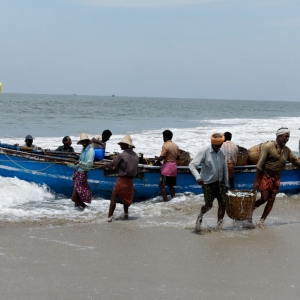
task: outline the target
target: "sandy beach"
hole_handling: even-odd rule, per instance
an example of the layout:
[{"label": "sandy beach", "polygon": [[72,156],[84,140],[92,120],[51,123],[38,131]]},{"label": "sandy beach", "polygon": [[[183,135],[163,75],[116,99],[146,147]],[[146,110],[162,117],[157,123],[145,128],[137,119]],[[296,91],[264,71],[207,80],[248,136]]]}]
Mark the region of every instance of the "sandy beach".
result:
[{"label": "sandy beach", "polygon": [[[190,229],[182,229],[156,226],[150,227],[139,226],[137,220],[123,221],[116,221],[112,223],[78,223],[60,225],[15,223],[5,222],[0,223],[1,239],[0,257],[1,265],[1,299],[220,299],[299,299],[300,292],[299,277],[299,254],[300,244],[299,199],[290,197],[278,200],[269,219],[268,228],[247,230],[233,226],[231,220],[227,217],[224,228],[220,233],[209,229],[199,234]],[[208,218],[215,218],[216,210],[215,206],[208,214]],[[257,221],[263,209],[258,209],[253,216]]]}]

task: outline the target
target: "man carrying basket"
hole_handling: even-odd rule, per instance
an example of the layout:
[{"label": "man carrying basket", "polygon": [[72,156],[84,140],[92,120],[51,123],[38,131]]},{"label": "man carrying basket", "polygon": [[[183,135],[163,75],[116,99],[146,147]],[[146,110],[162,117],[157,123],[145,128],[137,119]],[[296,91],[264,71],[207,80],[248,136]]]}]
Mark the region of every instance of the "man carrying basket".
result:
[{"label": "man carrying basket", "polygon": [[[218,220],[216,229],[218,230],[222,229],[222,225],[225,212],[225,195],[227,191],[228,181],[228,171],[225,151],[221,148],[225,139],[223,133],[213,133],[211,136],[211,144],[202,149],[190,163],[189,167],[197,182],[203,188],[205,205],[201,207],[201,211],[196,220],[196,225],[195,230],[200,232],[203,215],[211,209],[214,199],[217,198],[218,202]],[[201,172],[199,175],[197,168],[201,163]]]},{"label": "man carrying basket", "polygon": [[262,228],[266,226],[265,224],[265,220],[271,211],[277,194],[279,190],[280,184],[280,176],[282,171],[286,165],[286,161],[288,161],[297,167],[300,167],[300,158],[297,158],[292,152],[286,145],[289,140],[290,134],[290,130],[287,128],[279,128],[276,134],[276,141],[267,142],[262,148],[260,158],[256,166],[257,168],[256,176],[254,180],[253,188],[261,190],[261,198],[255,202],[255,208],[256,208],[267,202],[260,220],[258,226]]}]

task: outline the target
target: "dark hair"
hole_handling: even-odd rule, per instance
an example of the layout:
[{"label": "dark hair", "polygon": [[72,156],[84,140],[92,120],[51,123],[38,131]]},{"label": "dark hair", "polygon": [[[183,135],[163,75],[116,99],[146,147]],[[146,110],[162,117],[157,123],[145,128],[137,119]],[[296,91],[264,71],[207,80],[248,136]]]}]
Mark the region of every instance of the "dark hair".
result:
[{"label": "dark hair", "polygon": [[232,134],[229,132],[225,132],[224,134],[225,140],[226,140],[230,141],[232,137]]},{"label": "dark hair", "polygon": [[167,138],[167,140],[171,140],[173,136],[173,134],[170,130],[166,130],[162,133],[165,138]]},{"label": "dark hair", "polygon": [[70,138],[69,136],[65,136],[62,140],[63,145],[69,137]]},{"label": "dark hair", "polygon": [[109,130],[107,129],[103,131],[102,134],[103,135],[107,136],[111,136],[112,134],[113,133]]}]

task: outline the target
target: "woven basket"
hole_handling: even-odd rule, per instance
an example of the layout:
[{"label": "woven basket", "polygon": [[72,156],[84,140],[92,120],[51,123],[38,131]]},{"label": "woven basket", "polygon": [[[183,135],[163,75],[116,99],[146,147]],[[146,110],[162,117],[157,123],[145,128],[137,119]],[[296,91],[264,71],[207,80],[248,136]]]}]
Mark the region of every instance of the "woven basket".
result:
[{"label": "woven basket", "polygon": [[181,149],[179,149],[180,157],[177,161],[176,159],[177,166],[188,166],[191,161],[191,158],[189,152],[185,151]]},{"label": "woven basket", "polygon": [[236,146],[238,147],[238,152],[237,161],[236,165],[239,166],[245,165],[247,164],[248,156],[248,151],[247,149],[240,146]]},{"label": "woven basket", "polygon": [[261,147],[262,143],[257,145],[256,145],[252,147],[249,149],[248,150],[248,164],[253,165],[257,164],[258,161],[260,157],[261,151]]},{"label": "woven basket", "polygon": [[231,192],[233,193],[238,192],[251,193],[254,195],[250,196],[239,196],[227,195],[226,193],[226,200],[225,205],[227,214],[231,219],[240,221],[249,219],[249,217],[251,217],[253,212],[256,199],[256,192],[254,192],[250,190],[232,190]]}]

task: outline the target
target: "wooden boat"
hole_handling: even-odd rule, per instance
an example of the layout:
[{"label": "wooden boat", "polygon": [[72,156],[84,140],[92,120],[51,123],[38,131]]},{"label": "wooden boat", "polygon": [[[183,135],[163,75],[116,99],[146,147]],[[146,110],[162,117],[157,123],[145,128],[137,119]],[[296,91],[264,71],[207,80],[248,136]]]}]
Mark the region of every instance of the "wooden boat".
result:
[{"label": "wooden boat", "polygon": [[[52,192],[70,197],[73,189],[72,175],[74,171],[66,166],[64,162],[74,162],[77,157],[61,152],[24,149],[10,145],[0,144],[0,176],[7,177],[16,177],[23,180],[41,185],[46,185]],[[134,201],[143,201],[160,195],[160,191],[158,187],[160,175],[160,167],[144,164],[139,164],[137,176],[134,181]],[[110,198],[113,187],[116,180],[117,172],[105,169],[103,162],[95,162],[93,169],[89,172],[88,179],[94,196],[98,196],[106,199]],[[178,175],[177,180],[176,193],[184,193],[203,194],[201,186],[197,185],[195,179],[187,166],[178,166]],[[291,164],[287,164],[286,169],[282,172],[280,192],[288,194],[300,193],[300,169],[294,168]],[[236,189],[247,190],[251,190],[256,170],[255,165],[235,166],[235,185]]]}]

